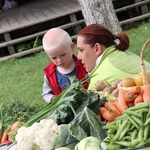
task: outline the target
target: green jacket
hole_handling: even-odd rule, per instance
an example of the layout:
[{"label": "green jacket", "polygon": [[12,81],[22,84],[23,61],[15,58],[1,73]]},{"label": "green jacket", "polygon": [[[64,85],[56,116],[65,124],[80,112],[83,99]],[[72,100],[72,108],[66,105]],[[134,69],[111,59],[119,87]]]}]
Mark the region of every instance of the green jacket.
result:
[{"label": "green jacket", "polygon": [[[89,73],[90,78],[90,82],[89,89],[92,89],[95,85],[95,83],[99,80],[106,80],[111,83],[117,79],[123,79],[127,77],[134,77],[141,72],[140,59],[141,58],[137,55],[129,51],[125,51],[125,52],[117,50],[115,47],[116,46],[111,46],[105,51],[99,63],[94,69],[91,73]],[[146,69],[149,73],[150,71],[150,65],[149,63],[145,61]]]}]

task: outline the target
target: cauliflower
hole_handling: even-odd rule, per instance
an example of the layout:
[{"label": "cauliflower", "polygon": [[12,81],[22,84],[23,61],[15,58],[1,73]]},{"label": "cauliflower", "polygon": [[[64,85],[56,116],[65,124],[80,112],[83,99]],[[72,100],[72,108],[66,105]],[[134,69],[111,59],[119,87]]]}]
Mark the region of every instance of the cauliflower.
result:
[{"label": "cauliflower", "polygon": [[52,119],[42,119],[39,123],[35,123],[31,126],[30,127],[26,127],[22,126],[23,127],[19,128],[17,134],[15,138],[17,142],[17,146],[19,150],[52,150],[55,139],[59,133],[59,127],[56,122]]}]

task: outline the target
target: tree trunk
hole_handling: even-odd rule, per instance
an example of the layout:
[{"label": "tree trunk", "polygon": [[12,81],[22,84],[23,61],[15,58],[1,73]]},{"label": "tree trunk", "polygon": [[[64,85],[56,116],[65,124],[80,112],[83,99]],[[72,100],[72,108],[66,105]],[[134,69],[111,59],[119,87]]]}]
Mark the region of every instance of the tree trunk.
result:
[{"label": "tree trunk", "polygon": [[84,17],[86,25],[92,24],[95,23],[103,24],[105,26],[114,33],[118,33],[122,31],[122,29],[120,25],[113,6],[112,0],[78,0],[80,6],[82,11],[82,13]]}]

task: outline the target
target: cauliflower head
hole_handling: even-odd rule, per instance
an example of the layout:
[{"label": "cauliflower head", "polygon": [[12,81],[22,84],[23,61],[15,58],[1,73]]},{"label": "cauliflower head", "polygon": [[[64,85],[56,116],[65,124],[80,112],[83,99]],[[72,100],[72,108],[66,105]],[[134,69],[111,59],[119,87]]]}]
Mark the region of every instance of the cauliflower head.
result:
[{"label": "cauliflower head", "polygon": [[33,124],[33,125],[29,127],[24,127],[23,125],[20,129],[19,127],[17,134],[15,138],[17,142],[17,146],[19,150],[52,150],[55,139],[59,133],[59,127],[56,122],[52,119],[42,119],[39,123],[37,122]]}]

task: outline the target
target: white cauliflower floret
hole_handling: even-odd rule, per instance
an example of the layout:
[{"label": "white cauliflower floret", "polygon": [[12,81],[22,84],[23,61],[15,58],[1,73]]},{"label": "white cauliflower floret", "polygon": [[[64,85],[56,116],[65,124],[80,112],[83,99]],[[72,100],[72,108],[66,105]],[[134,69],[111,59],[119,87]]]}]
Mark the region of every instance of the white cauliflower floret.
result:
[{"label": "white cauliflower floret", "polygon": [[55,123],[52,127],[53,131],[55,131],[58,135],[59,131],[59,126],[56,124]]},{"label": "white cauliflower floret", "polygon": [[36,132],[35,134],[37,138],[35,138],[35,141],[38,146],[39,144],[39,147],[44,149],[45,150],[49,150],[53,148],[53,144],[57,135],[52,129],[53,128],[50,128],[46,126],[44,128]]},{"label": "white cauliflower floret", "polygon": [[35,135],[34,137],[34,132],[32,131],[30,127],[22,127],[18,129],[18,132],[15,138],[17,142],[17,146],[19,149],[20,150],[28,150],[26,149],[30,150],[34,150],[32,148],[34,144],[33,142]]},{"label": "white cauliflower floret", "polygon": [[44,126],[46,126],[50,128],[52,128],[52,130],[54,130],[58,135],[59,131],[59,127],[56,122],[52,119],[44,119],[40,121],[40,124]]},{"label": "white cauliflower floret", "polygon": [[22,126],[18,131],[17,135],[16,136],[17,146],[19,150],[52,150],[55,139],[59,133],[59,127],[55,121],[51,119],[44,119],[39,122],[40,123],[35,123],[31,126],[30,127],[26,127]]}]

